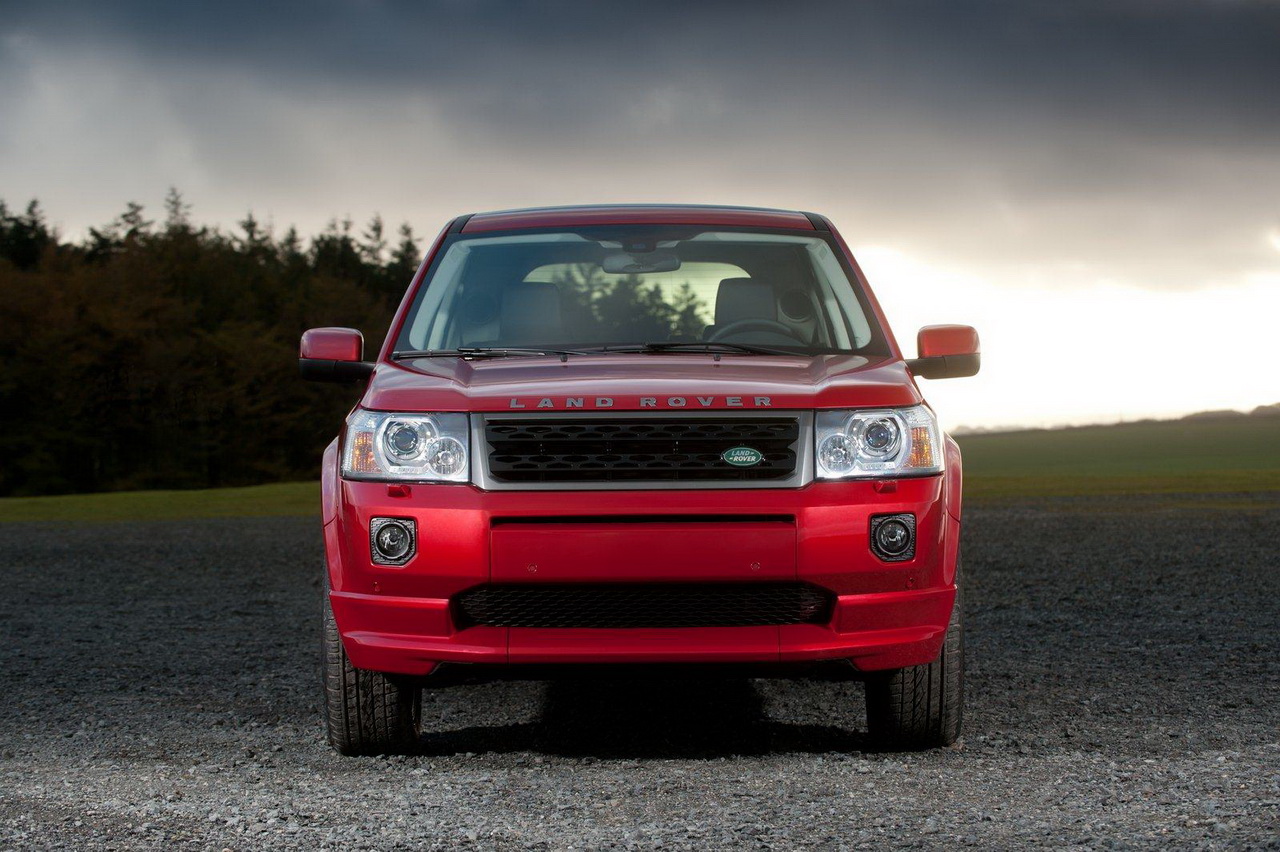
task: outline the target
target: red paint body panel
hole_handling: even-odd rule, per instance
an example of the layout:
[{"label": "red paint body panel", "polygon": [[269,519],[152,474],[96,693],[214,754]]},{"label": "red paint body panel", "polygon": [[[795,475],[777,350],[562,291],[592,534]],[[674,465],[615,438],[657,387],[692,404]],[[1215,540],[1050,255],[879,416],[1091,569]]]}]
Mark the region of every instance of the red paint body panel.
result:
[{"label": "red paint body panel", "polygon": [[964,325],[933,325],[920,328],[917,337],[917,349],[921,358],[941,356],[980,354],[980,344],[977,332],[974,328]]},{"label": "red paint body panel", "polygon": [[958,523],[961,517],[963,474],[961,454],[960,448],[954,439],[949,435],[945,437],[946,449],[947,487],[946,491],[947,503],[947,510]]},{"label": "red paint body panel", "polygon": [[[923,401],[902,362],[883,359],[871,362],[859,356],[837,355],[813,357],[761,356],[726,356],[718,361],[703,355],[616,354],[604,356],[576,356],[563,363],[556,356],[504,360],[422,359],[396,364],[379,364],[361,406],[382,411],[509,411],[568,410],[568,399],[582,399],[582,410],[637,411],[651,407],[658,410],[783,409],[911,406]],[[769,399],[766,407],[757,405],[757,397]],[[642,406],[643,398],[652,398],[653,406]],[[610,400],[611,405],[596,405],[599,399]]]},{"label": "red paint body panel", "polygon": [[305,359],[344,361],[360,361],[363,356],[363,334],[356,329],[336,327],[312,328],[302,335],[300,345],[300,358]]},{"label": "red paint body panel", "polygon": [[511,628],[508,649],[508,663],[539,663],[553,660],[566,663],[753,662],[777,660],[777,627],[747,627],[729,628],[703,627],[683,629],[642,629],[620,630],[586,629],[545,629]]},{"label": "red paint body panel", "polygon": [[723,523],[654,521],[641,523],[504,523],[491,529],[491,580],[495,582],[580,582],[762,580],[794,579],[796,574],[796,529],[794,523],[773,521]]},{"label": "red paint body panel", "polygon": [[326,448],[322,457],[321,484],[321,497],[322,523],[327,526],[336,519],[339,512],[340,502],[339,439],[334,439]]},{"label": "red paint body panel", "polygon": [[[425,674],[424,662],[487,660],[491,662],[721,661],[758,662],[847,658],[865,670],[926,662],[938,653],[954,593],[954,566],[946,564],[959,527],[946,511],[946,475],[900,480],[896,491],[878,494],[872,481],[822,482],[793,490],[630,491],[596,492],[485,492],[471,486],[417,485],[411,498],[389,498],[384,484],[343,481],[340,533],[328,537],[333,607],[344,639],[359,639],[348,651],[357,666],[410,674]],[[633,519],[644,514],[690,519],[700,538],[695,554],[653,565],[646,577],[690,581],[794,577],[832,590],[839,600],[829,625],[804,627],[599,631],[458,629],[449,614],[448,600],[470,587],[494,580],[622,582],[639,578],[645,554],[674,552],[665,539],[681,524],[661,520],[637,525]],[[367,553],[370,517],[414,517],[419,529],[419,554],[403,567],[374,566]],[[535,536],[529,552],[538,553],[538,572],[529,574],[519,541],[534,524],[520,524],[520,518],[591,517],[594,538],[566,544],[543,573],[546,543]],[[868,544],[870,515],[911,511],[919,518],[916,558],[902,563],[884,563],[871,554]],[[697,523],[697,516],[777,516],[794,516],[794,526],[770,521],[741,525],[754,532],[740,544],[725,545],[740,524]],[[784,553],[787,536],[795,537],[790,571]],[[624,543],[626,548],[606,548],[608,539]],[[665,658],[656,649],[680,647]],[[626,523],[609,524],[609,516],[628,519]]]},{"label": "red paint body panel", "polygon": [[[344,646],[357,668],[426,676],[442,662],[489,663],[796,662],[845,658],[865,672],[930,662],[939,652],[955,597],[960,528],[961,462],[958,446],[947,437],[943,474],[894,480],[817,481],[790,489],[486,491],[476,486],[414,483],[408,489],[342,479],[337,441],[325,451],[322,496],[330,598]],[[889,343],[887,356],[724,356],[641,354],[476,360],[441,358],[394,362],[388,357],[412,303],[455,221],[438,236],[403,299],[360,405],[371,410],[417,412],[785,411],[918,405],[923,400],[876,300],[842,238],[831,230]],[[467,589],[487,583],[738,582],[797,580],[829,590],[835,603],[826,623],[782,626],[612,630],[464,627],[455,622],[452,600]],[[462,233],[612,224],[684,224],[814,230],[806,214],[784,211],[672,206],[551,209],[480,214],[467,219]],[[368,549],[371,518],[411,518],[417,524],[417,554],[404,566],[374,565]],[[914,557],[902,562],[883,562],[870,549],[870,518],[893,513],[914,513],[918,524]],[[957,326],[922,333],[934,355],[969,343]],[[351,356],[350,338],[320,334],[310,345]]]},{"label": "red paint body panel", "polygon": [[469,219],[462,232],[467,234],[485,232],[533,228],[556,228],[622,224],[635,225],[696,225],[814,230],[812,224],[803,213],[789,211],[703,206],[610,206],[530,209],[476,214]]}]

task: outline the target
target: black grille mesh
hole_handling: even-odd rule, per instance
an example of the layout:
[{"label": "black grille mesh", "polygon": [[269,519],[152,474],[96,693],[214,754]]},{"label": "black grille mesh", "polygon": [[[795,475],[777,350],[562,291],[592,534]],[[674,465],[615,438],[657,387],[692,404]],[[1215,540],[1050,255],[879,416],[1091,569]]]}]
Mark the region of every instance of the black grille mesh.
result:
[{"label": "black grille mesh", "polygon": [[455,597],[455,619],[462,628],[476,625],[539,628],[663,628],[757,626],[826,622],[831,612],[831,593],[804,583],[759,583],[579,584],[519,584],[478,586]]},{"label": "black grille mesh", "polygon": [[[763,481],[785,479],[794,473],[800,429],[795,417],[728,418],[704,417],[667,417],[660,418],[492,420],[485,427],[490,477],[499,482],[733,481]],[[735,467],[722,459],[724,451],[741,445],[759,451],[764,459],[752,467]]]}]

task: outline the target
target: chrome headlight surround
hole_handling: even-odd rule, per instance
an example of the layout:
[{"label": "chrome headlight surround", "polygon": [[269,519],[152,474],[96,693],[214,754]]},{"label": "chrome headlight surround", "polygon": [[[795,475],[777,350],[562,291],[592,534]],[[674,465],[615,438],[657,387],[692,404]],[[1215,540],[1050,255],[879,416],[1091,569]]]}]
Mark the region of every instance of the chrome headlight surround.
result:
[{"label": "chrome headlight surround", "polygon": [[836,410],[817,411],[815,419],[815,445],[816,475],[818,479],[882,478],[936,474],[943,470],[943,448],[940,429],[933,413],[925,404],[909,408]]},{"label": "chrome headlight surround", "polygon": [[348,417],[343,446],[342,476],[362,480],[466,483],[470,481],[470,464],[468,416],[463,413],[435,413],[429,414],[382,412],[357,409]]}]

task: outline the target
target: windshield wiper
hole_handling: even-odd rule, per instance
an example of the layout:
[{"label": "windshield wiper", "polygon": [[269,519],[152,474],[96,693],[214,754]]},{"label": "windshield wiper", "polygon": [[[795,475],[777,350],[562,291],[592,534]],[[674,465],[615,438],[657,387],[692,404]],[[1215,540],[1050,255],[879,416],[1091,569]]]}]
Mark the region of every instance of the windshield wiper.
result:
[{"label": "windshield wiper", "polygon": [[657,341],[631,344],[614,344],[571,349],[548,347],[461,347],[454,349],[426,350],[402,350],[393,352],[391,356],[394,360],[441,357],[492,358],[523,356],[558,355],[563,362],[571,355],[587,355],[605,353],[706,353],[714,355],[718,359],[721,354],[759,354],[809,357],[826,352],[802,352],[774,347],[718,341]]},{"label": "windshield wiper", "polygon": [[391,358],[395,360],[441,357],[496,358],[516,356],[558,355],[563,362],[570,355],[584,355],[589,353],[581,350],[540,347],[460,347],[455,349],[427,350],[404,350],[392,352]]},{"label": "windshield wiper", "polygon": [[800,352],[773,347],[717,341],[665,341],[603,346],[593,351],[612,352],[629,352],[654,353],[677,352],[709,353],[717,356],[724,353],[786,355],[808,357],[808,353]]}]

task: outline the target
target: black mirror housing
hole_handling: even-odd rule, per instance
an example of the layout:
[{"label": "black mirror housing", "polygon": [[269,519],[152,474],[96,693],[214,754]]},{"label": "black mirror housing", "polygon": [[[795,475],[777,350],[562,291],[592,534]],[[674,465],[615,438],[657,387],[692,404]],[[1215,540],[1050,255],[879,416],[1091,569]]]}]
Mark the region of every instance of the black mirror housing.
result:
[{"label": "black mirror housing", "polygon": [[372,374],[376,365],[372,362],[360,361],[348,361],[325,359],[312,359],[300,358],[298,363],[301,376],[304,380],[334,383],[350,383],[365,380]]},{"label": "black mirror housing", "polygon": [[970,377],[977,374],[980,368],[980,354],[972,354],[933,356],[906,360],[907,368],[917,377],[931,379]]}]

